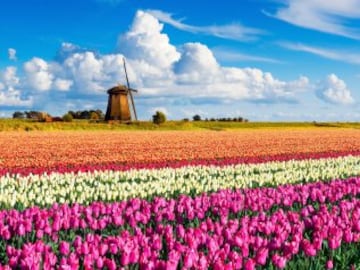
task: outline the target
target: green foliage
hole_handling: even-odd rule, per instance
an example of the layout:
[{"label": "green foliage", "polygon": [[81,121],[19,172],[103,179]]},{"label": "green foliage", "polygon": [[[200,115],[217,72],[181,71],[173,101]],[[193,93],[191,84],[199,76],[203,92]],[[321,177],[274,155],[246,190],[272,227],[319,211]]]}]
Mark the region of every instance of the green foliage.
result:
[{"label": "green foliage", "polygon": [[104,119],[104,113],[99,109],[95,110],[91,110],[75,111],[68,111],[68,113],[72,115],[73,119],[88,119],[95,120]]},{"label": "green foliage", "polygon": [[201,116],[197,114],[193,116],[193,121],[201,121]]},{"label": "green foliage", "polygon": [[153,118],[153,123],[156,124],[161,124],[166,122],[166,116],[163,112],[159,111],[155,111],[157,112],[152,116]]},{"label": "green foliage", "polygon": [[339,122],[327,123],[299,122],[232,122],[212,121],[211,118],[209,122],[203,121],[167,121],[161,125],[155,124],[151,121],[138,121],[130,123],[109,123],[101,121],[92,122],[87,120],[79,120],[74,118],[72,122],[58,121],[54,121],[46,123],[40,122],[36,119],[8,119],[0,118],[0,131],[38,131],[73,130],[157,130],[211,130],[216,131],[235,130],[264,129],[292,129],[296,128],[331,129],[340,129],[345,128],[360,129],[360,123],[356,122],[340,123]]},{"label": "green foliage", "polygon": [[99,116],[96,112],[91,112],[90,117],[91,120],[99,120],[100,117]]},{"label": "green foliage", "polygon": [[62,117],[63,121],[68,122],[72,122],[73,120],[73,116],[70,114],[68,113],[66,114]]},{"label": "green foliage", "polygon": [[24,119],[25,117],[25,113],[23,112],[17,111],[13,113],[13,118],[16,119]]}]

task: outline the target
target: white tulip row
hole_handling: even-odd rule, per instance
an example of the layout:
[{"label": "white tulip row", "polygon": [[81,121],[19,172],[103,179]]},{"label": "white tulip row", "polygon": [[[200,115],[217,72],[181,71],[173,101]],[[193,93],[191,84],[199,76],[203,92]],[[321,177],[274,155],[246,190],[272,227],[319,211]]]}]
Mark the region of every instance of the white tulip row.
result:
[{"label": "white tulip row", "polygon": [[123,171],[97,171],[89,173],[67,173],[63,174],[54,172],[50,174],[22,176],[0,176],[0,208],[11,208],[17,205],[25,207],[36,205],[43,207],[52,205],[54,203],[73,203],[88,204],[94,201],[117,201],[135,197],[148,198],[155,196],[171,197],[175,194],[196,194],[230,188],[241,188],[270,185],[274,186],[289,183],[308,182],[322,180],[343,179],[353,176],[360,175],[360,157],[348,156],[345,157],[297,161],[275,162],[248,165],[244,164],[221,167],[211,166],[191,166],[179,168],[148,169]]}]

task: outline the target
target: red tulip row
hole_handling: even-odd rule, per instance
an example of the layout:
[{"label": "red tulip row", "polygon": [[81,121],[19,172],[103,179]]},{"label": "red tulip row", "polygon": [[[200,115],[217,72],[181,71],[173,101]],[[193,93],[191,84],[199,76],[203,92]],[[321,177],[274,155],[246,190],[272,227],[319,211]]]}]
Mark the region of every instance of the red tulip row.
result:
[{"label": "red tulip row", "polygon": [[333,151],[331,152],[326,152],[282,154],[270,156],[262,156],[236,157],[221,159],[206,159],[180,160],[173,160],[158,162],[142,163],[130,162],[118,163],[88,164],[80,165],[58,164],[53,167],[30,167],[8,168],[0,168],[0,176],[8,174],[17,174],[25,176],[31,174],[42,174],[46,173],[49,174],[53,172],[63,173],[74,172],[89,172],[109,170],[122,171],[134,169],[157,169],[169,167],[172,168],[177,168],[187,166],[206,166],[213,165],[222,167],[223,166],[242,164],[253,164],[277,161],[300,160],[327,158],[333,158],[352,155],[353,156],[360,156],[360,151]]}]

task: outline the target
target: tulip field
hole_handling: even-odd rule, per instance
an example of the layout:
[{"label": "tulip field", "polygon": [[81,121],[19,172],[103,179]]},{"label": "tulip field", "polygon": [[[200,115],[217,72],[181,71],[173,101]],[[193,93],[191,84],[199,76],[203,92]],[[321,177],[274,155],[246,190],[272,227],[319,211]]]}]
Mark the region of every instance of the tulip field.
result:
[{"label": "tulip field", "polygon": [[68,131],[0,132],[0,269],[200,269],[360,269],[360,130],[349,128],[286,128],[260,129],[233,131]]}]

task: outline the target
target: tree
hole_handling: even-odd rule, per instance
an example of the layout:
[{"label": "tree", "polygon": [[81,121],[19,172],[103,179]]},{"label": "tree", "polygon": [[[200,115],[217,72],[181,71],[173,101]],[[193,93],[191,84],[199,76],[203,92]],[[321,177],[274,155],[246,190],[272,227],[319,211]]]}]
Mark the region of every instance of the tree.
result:
[{"label": "tree", "polygon": [[197,114],[193,116],[193,121],[201,121],[201,116]]},{"label": "tree", "polygon": [[73,116],[69,113],[66,114],[62,117],[64,122],[72,122],[73,118]]},{"label": "tree", "polygon": [[98,115],[100,120],[101,119],[104,119],[105,117],[104,112],[103,114],[102,110],[98,109],[95,111]]},{"label": "tree", "polygon": [[37,111],[25,111],[26,117],[28,119],[34,119],[38,120],[40,118],[41,114],[41,112]]},{"label": "tree", "polygon": [[90,119],[93,120],[99,120],[100,117],[99,116],[97,112],[93,111],[90,113]]},{"label": "tree", "polygon": [[86,110],[82,111],[81,111],[80,115],[80,119],[90,119],[90,112]]},{"label": "tree", "polygon": [[166,116],[163,112],[159,111],[155,111],[157,112],[152,116],[153,118],[153,123],[158,124],[160,124],[166,122]]},{"label": "tree", "polygon": [[74,120],[75,118],[76,120],[76,112],[75,112],[71,110],[67,112],[69,113],[67,114],[71,114]]},{"label": "tree", "polygon": [[25,113],[23,112],[17,111],[13,113],[13,118],[16,119],[24,119],[25,117]]}]

